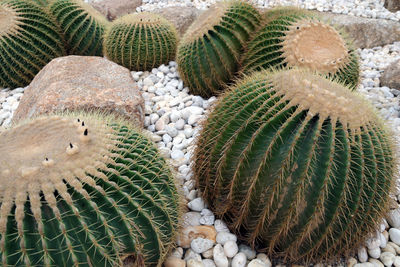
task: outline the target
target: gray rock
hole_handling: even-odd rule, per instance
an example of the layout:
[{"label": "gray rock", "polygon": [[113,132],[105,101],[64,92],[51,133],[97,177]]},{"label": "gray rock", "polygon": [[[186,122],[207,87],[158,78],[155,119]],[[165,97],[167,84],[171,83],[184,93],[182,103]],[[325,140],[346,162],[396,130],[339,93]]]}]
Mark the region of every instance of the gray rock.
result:
[{"label": "gray rock", "polygon": [[212,248],[214,243],[212,240],[206,239],[199,237],[200,238],[193,239],[191,242],[191,249],[195,252],[200,254]]},{"label": "gray rock", "polygon": [[395,61],[386,68],[380,78],[381,86],[386,86],[393,89],[400,89],[400,59],[396,61]]},{"label": "gray rock", "polygon": [[329,13],[322,13],[325,18],[333,24],[338,26],[340,28],[344,28],[354,40],[355,46],[361,48],[371,48],[379,46],[382,46],[393,43],[400,40],[400,22],[383,19],[379,19],[365,18],[348,15],[337,14]]}]

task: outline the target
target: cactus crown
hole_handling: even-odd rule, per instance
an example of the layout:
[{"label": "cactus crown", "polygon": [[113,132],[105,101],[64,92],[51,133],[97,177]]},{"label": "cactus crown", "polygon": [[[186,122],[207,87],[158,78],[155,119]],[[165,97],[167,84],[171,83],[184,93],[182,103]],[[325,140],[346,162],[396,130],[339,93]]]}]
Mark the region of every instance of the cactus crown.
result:
[{"label": "cactus crown", "polygon": [[97,114],[69,113],[58,116],[54,115],[37,118],[0,133],[0,163],[2,167],[0,174],[0,259],[3,266],[82,266],[120,266],[125,259],[135,260],[135,266],[159,266],[169,250],[177,231],[179,217],[181,213],[181,205],[179,196],[169,169],[150,141],[122,119]]},{"label": "cactus crown", "polygon": [[345,66],[349,62],[348,51],[345,42],[338,32],[333,27],[315,20],[305,19],[298,21],[289,27],[289,29],[283,37],[282,48],[283,55],[287,64],[290,66],[294,66],[307,67],[312,70],[316,70],[326,74],[330,73],[334,73],[339,69]]},{"label": "cactus crown", "polygon": [[142,13],[133,14],[125,16],[123,16],[116,20],[115,22],[119,22],[132,24],[151,25],[162,23],[166,23],[171,24],[170,22],[161,16],[148,12],[140,12]]},{"label": "cactus crown", "polygon": [[213,30],[214,27],[220,23],[225,13],[226,13],[230,6],[229,2],[219,2],[209,7],[209,9],[200,14],[200,16],[196,19],[196,23],[194,23],[190,26],[186,32],[184,38],[185,36],[184,42],[192,42],[208,33],[209,30]]},{"label": "cactus crown", "polygon": [[[345,87],[338,83],[327,79],[322,79],[310,71],[300,70],[302,69],[295,68],[285,71],[274,71],[271,77],[271,82],[278,95],[283,95],[282,101],[290,101],[289,106],[298,106],[302,110],[309,110],[309,116],[313,116],[318,113],[321,120],[329,118],[333,121],[339,120],[350,129],[356,129],[372,120],[376,120],[376,118],[372,118],[368,112],[363,112],[370,108],[367,102],[362,98],[353,93]],[[259,75],[266,75],[261,73]]]},{"label": "cactus crown", "polygon": [[10,32],[14,32],[17,28],[17,24],[18,18],[17,13],[11,8],[6,5],[2,5],[1,7],[0,5],[0,38],[4,38],[4,36],[7,36]]}]

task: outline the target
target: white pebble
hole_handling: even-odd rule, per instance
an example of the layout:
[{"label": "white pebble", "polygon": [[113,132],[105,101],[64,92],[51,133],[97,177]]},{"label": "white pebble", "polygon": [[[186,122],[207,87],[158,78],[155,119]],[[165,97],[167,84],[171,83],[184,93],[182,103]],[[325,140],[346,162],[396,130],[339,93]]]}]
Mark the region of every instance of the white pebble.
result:
[{"label": "white pebble", "polygon": [[213,254],[214,261],[217,267],[228,267],[229,263],[228,259],[227,258],[224,253],[223,247],[219,244],[218,244],[214,247]]},{"label": "white pebble", "polygon": [[174,159],[179,159],[184,157],[184,153],[180,150],[173,150],[171,153],[171,158]]},{"label": "white pebble", "polygon": [[223,221],[218,219],[219,220],[215,220],[214,225],[215,228],[217,232],[229,232],[229,230],[227,226]]},{"label": "white pebble", "polygon": [[202,238],[198,237],[200,238],[193,239],[191,243],[191,249],[195,252],[200,254],[208,250],[213,247],[214,242],[211,240]]},{"label": "white pebble", "polygon": [[248,267],[271,267],[259,259],[253,259],[253,261],[252,259],[248,265]]},{"label": "white pebble", "polygon": [[357,254],[358,258],[361,263],[367,262],[368,258],[367,249],[364,247],[360,247],[358,250]]},{"label": "white pebble", "polygon": [[224,247],[224,252],[227,257],[230,258],[234,257],[238,252],[238,247],[235,241],[230,240],[225,243],[223,247]]},{"label": "white pebble", "polygon": [[236,242],[237,241],[237,237],[235,235],[228,232],[219,232],[216,237],[216,239],[217,243],[223,245],[228,241],[232,241]]},{"label": "white pebble", "polygon": [[384,265],[388,267],[392,266],[392,263],[393,265],[395,259],[395,255],[389,252],[384,252],[380,255],[380,259]]},{"label": "white pebble", "polygon": [[213,260],[209,259],[203,259],[202,262],[204,266],[205,267],[216,267],[216,266]]},{"label": "white pebble", "polygon": [[232,260],[232,264],[231,262],[232,267],[245,267],[247,262],[247,260],[246,256],[243,252],[239,252],[241,253],[236,254]]},{"label": "white pebble", "polygon": [[199,211],[199,212],[203,210],[205,208],[205,204],[203,200],[201,199],[203,198],[195,198],[195,199],[191,201],[187,204],[189,208],[190,209],[194,211]]},{"label": "white pebble", "polygon": [[195,259],[189,259],[187,262],[187,267],[205,267],[203,263],[201,263],[203,262]]},{"label": "white pebble", "polygon": [[388,223],[393,227],[396,228],[400,228],[400,208],[397,209],[389,211],[386,218]]},{"label": "white pebble", "polygon": [[396,245],[400,245],[400,230],[395,228],[391,228],[389,231],[389,235],[392,242],[393,241]]}]

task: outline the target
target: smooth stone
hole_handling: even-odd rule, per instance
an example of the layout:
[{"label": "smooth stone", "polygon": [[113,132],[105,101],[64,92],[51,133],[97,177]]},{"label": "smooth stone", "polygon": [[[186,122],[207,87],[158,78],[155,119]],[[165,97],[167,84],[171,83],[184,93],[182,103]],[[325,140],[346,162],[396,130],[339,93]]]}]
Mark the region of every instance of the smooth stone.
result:
[{"label": "smooth stone", "polygon": [[217,219],[216,221],[215,219],[214,226],[217,232],[229,232],[229,230],[226,224],[221,220]]},{"label": "smooth stone", "polygon": [[370,258],[369,261],[371,263],[375,266],[373,267],[384,267],[384,264],[380,261],[376,259]]},{"label": "smooth stone", "polygon": [[249,247],[249,246],[242,244],[240,244],[239,247],[239,252],[241,252],[245,254],[248,260],[251,260],[255,258],[256,256],[256,252]]},{"label": "smooth stone", "polygon": [[216,267],[216,266],[213,260],[209,259],[203,259],[202,262],[204,266],[205,267]]},{"label": "smooth stone", "polygon": [[389,231],[389,235],[392,242],[393,241],[396,245],[400,245],[400,230],[395,228],[391,228]]},{"label": "smooth stone", "polygon": [[216,237],[216,239],[217,243],[223,245],[228,241],[232,241],[236,242],[237,241],[237,237],[234,234],[226,232],[219,232]]},{"label": "smooth stone", "polygon": [[396,228],[400,228],[400,208],[397,209],[391,210],[390,210],[387,215],[386,217],[387,221],[392,227]]},{"label": "smooth stone", "polygon": [[374,264],[373,264],[369,262],[366,262],[362,263],[358,263],[353,266],[355,267],[374,267]]},{"label": "smooth stone", "polygon": [[247,258],[245,254],[242,252],[238,252],[240,253],[236,254],[232,260],[231,265],[233,267],[245,267],[247,262]]},{"label": "smooth stone", "polygon": [[195,259],[189,259],[187,262],[187,267],[205,267],[205,266],[201,260],[200,261]]},{"label": "smooth stone", "polygon": [[179,159],[184,157],[184,153],[180,150],[173,150],[171,153],[171,158],[174,159]]},{"label": "smooth stone", "polygon": [[214,227],[210,226],[206,226],[200,225],[198,226],[188,226],[183,228],[180,233],[178,239],[177,244],[182,247],[185,248],[189,248],[191,244],[192,240],[193,240],[199,237],[206,239],[212,240],[214,243],[216,240],[216,236],[217,232],[215,231]]},{"label": "smooth stone", "polygon": [[164,262],[164,267],[184,267],[186,266],[186,262],[183,260],[179,258],[173,256],[169,256]]},{"label": "smooth stone", "polygon": [[191,259],[198,260],[196,261],[201,261],[201,256],[193,251],[192,249],[188,249],[185,254],[184,260],[187,261]]},{"label": "smooth stone", "polygon": [[208,259],[214,258],[213,257],[213,248],[210,249],[202,253],[203,258]]},{"label": "smooth stone", "polygon": [[227,257],[230,258],[234,257],[238,252],[238,246],[235,241],[230,240],[226,242],[225,243],[223,247],[224,247],[224,252]]},{"label": "smooth stone", "polygon": [[[205,204],[202,198],[198,197],[200,198],[195,198],[195,199],[191,201],[187,204],[189,208],[190,209],[194,211],[201,211],[205,208]],[[171,156],[172,158],[172,154],[174,151],[171,154]]]},{"label": "smooth stone", "polygon": [[364,263],[368,261],[368,256],[367,249],[364,247],[360,247],[357,252],[358,260],[362,263]]},{"label": "smooth stone", "polygon": [[381,253],[381,251],[379,247],[371,249],[368,249],[368,254],[373,258],[378,259],[380,257]]},{"label": "smooth stone", "polygon": [[388,267],[392,266],[393,263],[395,258],[395,255],[389,252],[384,252],[379,256],[381,257],[379,257],[383,264]]},{"label": "smooth stone", "polygon": [[395,258],[393,264],[395,267],[400,267],[400,256],[395,256]]},{"label": "smooth stone", "polygon": [[172,251],[171,256],[176,257],[180,259],[183,257],[183,248],[179,247],[176,248]]},{"label": "smooth stone", "polygon": [[186,226],[195,226],[200,225],[200,221],[201,215],[199,212],[195,212],[191,211],[193,212],[188,212],[184,214],[182,219],[184,228]]},{"label": "smooth stone", "polygon": [[191,249],[195,252],[200,254],[212,248],[214,243],[212,240],[206,239],[200,237],[193,240],[192,239],[191,245]]},{"label": "smooth stone", "polygon": [[247,267],[271,267],[271,266],[263,262],[262,260],[258,259],[255,259],[251,260],[249,264],[248,263]]},{"label": "smooth stone", "polygon": [[347,260],[347,266],[349,267],[353,267],[356,263],[357,265],[357,260],[355,258],[351,257]]},{"label": "smooth stone", "polygon": [[229,262],[226,256],[225,257],[223,246],[222,248],[221,244],[218,244],[214,247],[213,254],[214,261],[217,267],[227,267],[229,266]]},{"label": "smooth stone", "polygon": [[272,264],[270,260],[267,255],[263,253],[259,253],[256,258],[259,259],[268,265],[268,266],[272,266]]},{"label": "smooth stone", "polygon": [[215,220],[215,217],[213,213],[208,209],[203,209],[201,212],[202,218],[201,216],[200,223],[200,224],[205,225],[213,225]]}]

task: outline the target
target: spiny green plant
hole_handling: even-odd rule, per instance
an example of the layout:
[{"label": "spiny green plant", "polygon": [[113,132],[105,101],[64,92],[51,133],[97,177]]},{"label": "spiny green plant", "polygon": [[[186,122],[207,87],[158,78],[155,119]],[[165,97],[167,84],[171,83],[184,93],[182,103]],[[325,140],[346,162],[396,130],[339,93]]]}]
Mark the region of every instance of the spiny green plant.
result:
[{"label": "spiny green plant", "polygon": [[280,7],[266,12],[263,16],[263,26],[253,37],[246,49],[247,50],[242,59],[242,71],[247,74],[256,71],[273,67],[292,66],[304,67],[320,72],[330,77],[333,77],[343,82],[353,90],[358,86],[359,80],[359,60],[356,52],[350,40],[343,31],[339,30],[321,21],[315,13],[291,7],[287,8]]},{"label": "spiny green plant", "polygon": [[149,70],[162,64],[166,64],[175,58],[176,48],[178,39],[176,30],[172,23],[158,15],[145,12],[142,13],[130,14],[120,18],[115,21],[107,32],[104,42],[104,54],[111,60],[132,70]]},{"label": "spiny green plant", "polygon": [[58,31],[56,26],[41,7],[34,3],[29,1],[13,0],[5,0],[0,2],[0,87],[6,87],[13,88],[26,86],[43,67],[54,58],[65,55],[61,35]]},{"label": "spiny green plant", "polygon": [[240,56],[243,51],[243,46],[249,39],[252,32],[259,26],[261,17],[259,13],[254,7],[247,3],[240,1],[220,2],[212,6],[194,21],[185,34],[178,48],[177,59],[179,72],[182,78],[189,88],[192,94],[197,94],[205,97],[209,97],[220,92],[238,70]]},{"label": "spiny green plant", "polygon": [[175,239],[181,210],[180,198],[169,168],[151,141],[127,122],[119,118],[92,113],[71,113],[67,114],[45,116],[28,121],[0,133],[0,164],[2,168],[0,172],[0,259],[3,266],[121,266],[125,261],[135,262],[133,266],[160,266]]},{"label": "spiny green plant", "polygon": [[90,56],[102,56],[102,50],[103,36],[108,23],[107,19],[90,5],[79,0],[57,0],[50,2],[50,6],[49,8],[50,12],[58,23],[63,33],[68,49],[68,54]]},{"label": "spiny green plant", "polygon": [[391,135],[365,100],[345,87],[311,71],[294,69],[270,72],[266,70],[247,76],[225,94],[208,118],[198,139],[194,159],[194,171],[197,183],[210,207],[221,218],[243,239],[262,251],[283,257],[290,261],[304,261],[330,259],[350,251],[358,246],[380,221],[388,206],[390,189],[394,180],[394,159]]}]

